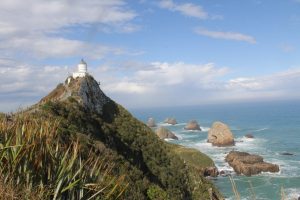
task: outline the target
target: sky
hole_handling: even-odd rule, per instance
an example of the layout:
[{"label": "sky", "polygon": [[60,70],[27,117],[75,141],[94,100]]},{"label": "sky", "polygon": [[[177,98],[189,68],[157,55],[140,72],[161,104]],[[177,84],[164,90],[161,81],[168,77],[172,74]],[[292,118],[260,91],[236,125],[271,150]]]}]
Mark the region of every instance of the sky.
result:
[{"label": "sky", "polygon": [[0,111],[5,112],[13,111],[37,102],[46,95],[75,70],[82,57],[87,62],[89,73],[101,83],[100,87],[109,96],[117,102],[129,108],[142,107],[155,107],[264,101],[287,100],[300,100],[300,94],[300,15],[300,0],[161,0],[25,0],[0,0]]}]

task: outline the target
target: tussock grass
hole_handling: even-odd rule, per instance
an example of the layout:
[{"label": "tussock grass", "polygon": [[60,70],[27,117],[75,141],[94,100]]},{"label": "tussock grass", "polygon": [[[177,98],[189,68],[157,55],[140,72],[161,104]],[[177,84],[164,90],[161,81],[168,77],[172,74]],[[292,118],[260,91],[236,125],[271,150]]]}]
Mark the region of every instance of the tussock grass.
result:
[{"label": "tussock grass", "polygon": [[236,200],[240,200],[241,198],[240,199],[240,194],[239,193],[235,182],[231,175],[229,175],[230,183],[231,181],[232,188],[234,195],[234,196]]},{"label": "tussock grass", "polygon": [[115,166],[109,159],[104,156],[97,155],[92,147],[89,152],[83,153],[81,143],[78,139],[64,140],[64,136],[61,135],[59,130],[60,121],[56,119],[35,117],[31,115],[23,115],[21,114],[9,120],[4,117],[0,119],[0,199],[115,199],[120,198],[127,186],[124,176],[117,177],[113,176],[111,172]]},{"label": "tussock grass", "polygon": [[[231,175],[229,177],[231,184],[234,195],[234,197],[236,200],[240,200],[241,199],[240,195],[236,186],[236,184],[234,180]],[[253,186],[250,180],[249,182],[249,190],[250,192],[249,199],[254,200],[256,200],[257,199],[255,193],[253,189]],[[281,187],[280,192],[280,199],[283,200],[288,200],[285,193],[284,188],[285,187]],[[296,198],[294,199],[290,199],[293,200],[297,200]]]}]

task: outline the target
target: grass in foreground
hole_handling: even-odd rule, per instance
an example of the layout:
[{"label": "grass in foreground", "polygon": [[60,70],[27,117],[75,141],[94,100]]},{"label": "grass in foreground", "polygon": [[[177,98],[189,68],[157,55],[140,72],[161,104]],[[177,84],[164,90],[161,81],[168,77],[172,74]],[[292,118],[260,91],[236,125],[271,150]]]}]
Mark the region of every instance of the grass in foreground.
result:
[{"label": "grass in foreground", "polygon": [[59,133],[59,121],[54,119],[32,118],[28,115],[19,115],[12,120],[8,120],[4,117],[0,117],[0,199],[98,199],[118,199],[122,194],[127,186],[124,180],[124,176],[116,177],[112,176],[110,172],[114,168],[114,164],[107,158],[103,156],[96,155],[96,150],[91,148],[89,152],[81,151],[82,146],[79,140],[65,140],[64,136]]},{"label": "grass in foreground", "polygon": [[[234,195],[235,200],[241,200],[240,194],[238,190],[235,182],[233,178],[231,177],[233,176],[229,176],[229,177],[231,184]],[[256,200],[257,199],[255,193],[253,189],[252,183],[249,180],[249,189],[248,189],[250,193],[249,198],[249,199],[254,200]],[[283,200],[297,200],[297,198],[293,199],[287,199],[286,194],[285,196],[285,192],[283,187],[281,187],[280,194],[280,199]]]}]

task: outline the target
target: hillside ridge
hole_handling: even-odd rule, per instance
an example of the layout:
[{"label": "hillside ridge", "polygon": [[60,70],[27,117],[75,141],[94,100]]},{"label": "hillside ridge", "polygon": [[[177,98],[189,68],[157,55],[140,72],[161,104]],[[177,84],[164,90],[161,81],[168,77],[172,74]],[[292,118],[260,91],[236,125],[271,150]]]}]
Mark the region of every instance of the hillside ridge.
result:
[{"label": "hillside ridge", "polygon": [[[90,159],[88,152],[92,151],[93,159],[107,159],[112,167],[109,168],[109,177],[115,180],[123,180],[119,182],[113,182],[117,187],[119,193],[115,194],[115,197],[120,195],[120,199],[152,200],[161,199],[179,200],[184,199],[216,200],[223,199],[222,196],[210,181],[203,177],[203,167],[213,165],[211,159],[195,150],[186,150],[182,147],[170,144],[164,141],[159,139],[153,131],[143,123],[135,118],[124,108],[106,96],[100,88],[98,83],[91,75],[74,79],[68,79],[63,83],[59,85],[39,102],[27,111],[15,113],[12,121],[17,121],[26,115],[26,120],[32,121],[37,127],[40,122],[46,122],[58,121],[57,128],[55,131],[56,138],[46,141],[55,144],[63,143],[67,146],[77,142],[80,147],[81,163]],[[78,194],[75,192],[85,185],[90,183],[80,182],[80,184],[65,187],[65,189],[57,190],[60,197]],[[100,199],[114,199],[104,191],[97,193]],[[48,183],[44,176],[43,179],[34,179],[32,183],[35,187],[39,187],[40,182]],[[92,196],[94,193],[90,191],[85,194]],[[94,176],[93,180],[97,183],[98,178]],[[193,154],[191,157],[187,156],[189,151]],[[199,162],[194,162],[193,158],[198,158]],[[64,147],[61,152],[68,148]],[[68,189],[72,189],[72,194]],[[5,117],[1,119],[5,121]]]}]

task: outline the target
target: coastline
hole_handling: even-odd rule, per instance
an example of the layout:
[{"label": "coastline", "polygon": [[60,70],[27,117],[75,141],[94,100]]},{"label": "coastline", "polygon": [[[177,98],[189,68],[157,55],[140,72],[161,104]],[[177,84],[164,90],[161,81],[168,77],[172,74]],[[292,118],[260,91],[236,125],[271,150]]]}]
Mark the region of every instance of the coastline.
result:
[{"label": "coastline", "polygon": [[[148,108],[140,112],[137,110],[133,110],[134,115],[140,119],[146,121],[146,118],[150,116],[156,118],[158,125],[164,126],[176,134],[179,140],[169,140],[169,142],[196,149],[209,156],[214,162],[218,169],[232,175],[237,184],[237,186],[242,198],[249,196],[249,182],[251,182],[257,197],[267,199],[280,199],[282,187],[288,199],[297,199],[300,195],[300,173],[300,138],[299,134],[300,129],[299,122],[299,117],[300,109],[299,102],[290,101],[288,102],[272,102],[260,104],[244,104],[238,105],[212,106],[208,107],[204,106],[196,106],[164,108]],[[276,173],[262,173],[251,177],[241,176],[236,176],[231,167],[224,161],[225,157],[231,150],[235,150],[257,154],[263,156],[264,161],[279,165],[280,171]],[[235,136],[236,144],[234,147],[215,147],[206,142],[207,138],[208,129],[215,120],[221,120],[226,122],[230,127]],[[233,195],[230,181],[228,177],[219,176],[217,179],[212,179],[213,182],[223,195],[230,199]],[[182,128],[190,119],[196,119],[201,125],[202,131],[186,131]],[[178,124],[174,126],[162,123],[167,116],[174,116],[178,120]],[[246,138],[245,135],[251,132],[255,138]]]}]

